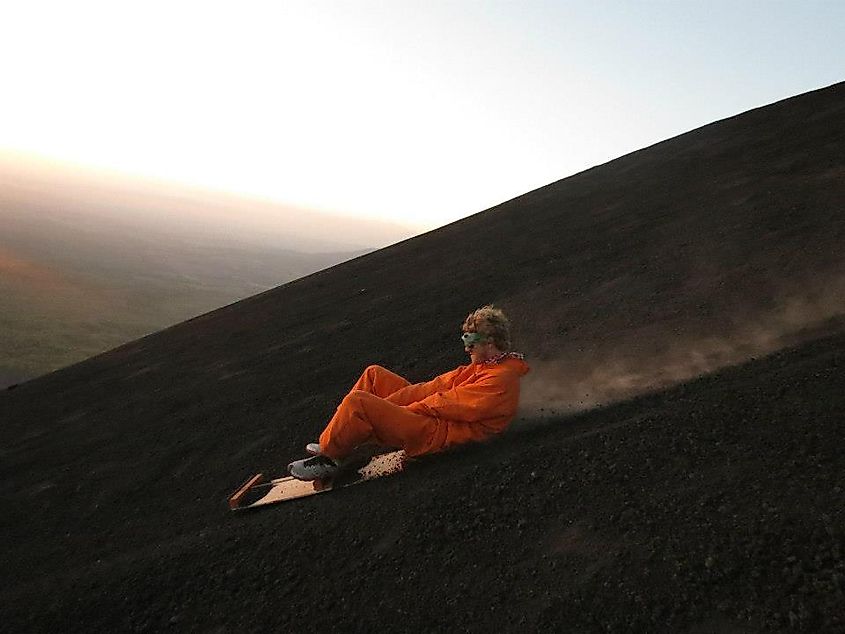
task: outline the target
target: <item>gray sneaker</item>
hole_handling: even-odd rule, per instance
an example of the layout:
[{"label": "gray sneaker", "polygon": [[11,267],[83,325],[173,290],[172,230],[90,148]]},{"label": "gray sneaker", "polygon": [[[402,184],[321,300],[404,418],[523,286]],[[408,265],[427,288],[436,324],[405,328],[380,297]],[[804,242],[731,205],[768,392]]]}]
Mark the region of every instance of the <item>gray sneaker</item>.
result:
[{"label": "gray sneaker", "polygon": [[288,466],[288,472],[295,478],[301,480],[308,481],[331,478],[339,469],[339,465],[333,460],[327,456],[321,454],[308,458],[292,462]]},{"label": "gray sneaker", "polygon": [[308,443],[305,448],[306,452],[312,455],[320,455],[322,452],[319,443]]}]

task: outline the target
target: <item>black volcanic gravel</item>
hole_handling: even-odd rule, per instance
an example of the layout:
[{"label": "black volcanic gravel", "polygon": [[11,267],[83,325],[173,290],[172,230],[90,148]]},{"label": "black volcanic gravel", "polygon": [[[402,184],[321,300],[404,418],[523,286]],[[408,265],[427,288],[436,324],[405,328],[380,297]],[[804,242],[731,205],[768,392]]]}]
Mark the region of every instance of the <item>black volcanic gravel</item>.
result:
[{"label": "black volcanic gravel", "polygon": [[[297,503],[246,514],[226,514],[223,490],[202,491],[203,481],[190,481],[197,498],[191,510],[202,517],[188,526],[171,526],[154,489],[150,506],[110,528],[99,525],[96,508],[78,508],[91,524],[88,534],[44,536],[83,549],[51,563],[36,577],[18,567],[6,569],[17,584],[4,588],[4,624],[10,630],[158,630],[166,626],[203,630],[370,631],[375,629],[488,631],[497,627],[509,630],[624,631],[695,631],[845,631],[843,604],[845,456],[841,453],[845,336],[824,339],[660,393],[573,417],[544,420],[493,443],[420,460],[402,475]],[[152,540],[132,546],[106,543],[134,530],[149,532],[154,522]],[[31,541],[7,557],[20,560],[38,546]]]},{"label": "black volcanic gravel", "polygon": [[[369,631],[845,632],[845,458],[843,452],[845,327],[840,290],[845,230],[845,85],[839,84],[691,132],[531,193],[461,222],[256,296],[0,394],[0,494],[2,498],[0,631]],[[401,475],[253,513],[231,514],[224,503],[230,491],[254,471],[276,472],[317,434],[350,383],[367,363],[383,363],[417,381],[464,362],[456,332],[466,311],[492,299],[515,316],[520,346],[547,384],[567,384],[607,365],[615,353],[642,367],[660,365],[660,352],[730,331],[734,343],[751,334],[784,296],[816,314],[765,340],[775,353],[736,347],[748,361],[670,388],[572,415],[526,411],[498,441],[417,460]],[[541,369],[548,360],[571,367],[569,375]]]}]

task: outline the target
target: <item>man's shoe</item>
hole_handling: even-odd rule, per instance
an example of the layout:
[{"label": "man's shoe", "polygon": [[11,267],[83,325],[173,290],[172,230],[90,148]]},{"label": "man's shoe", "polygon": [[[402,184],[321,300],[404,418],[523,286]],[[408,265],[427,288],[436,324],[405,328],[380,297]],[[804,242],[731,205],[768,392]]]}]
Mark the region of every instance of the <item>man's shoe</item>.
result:
[{"label": "man's shoe", "polygon": [[323,455],[317,455],[310,458],[294,461],[288,465],[288,472],[296,479],[307,481],[330,478],[339,470],[339,465],[333,460],[327,456]]},{"label": "man's shoe", "polygon": [[308,443],[305,448],[307,453],[314,455],[320,455],[322,452],[319,443]]}]

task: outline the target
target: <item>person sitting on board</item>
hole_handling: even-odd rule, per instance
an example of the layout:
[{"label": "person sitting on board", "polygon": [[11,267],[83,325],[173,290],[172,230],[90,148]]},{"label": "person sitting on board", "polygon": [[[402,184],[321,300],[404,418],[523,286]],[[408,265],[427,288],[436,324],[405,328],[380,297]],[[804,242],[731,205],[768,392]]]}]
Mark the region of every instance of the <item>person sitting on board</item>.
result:
[{"label": "person sitting on board", "polygon": [[404,378],[378,365],[368,366],[342,402],[319,438],[319,443],[309,443],[305,450],[314,456],[288,464],[288,473],[300,480],[330,479],[337,471],[343,460],[362,444],[373,443],[386,447],[402,448],[408,457],[431,453],[459,444],[486,439],[505,430],[517,411],[520,378],[529,371],[522,354],[510,351],[510,323],[502,310],[488,305],[469,314],[463,324],[462,343],[472,362],[423,383],[411,384]]}]

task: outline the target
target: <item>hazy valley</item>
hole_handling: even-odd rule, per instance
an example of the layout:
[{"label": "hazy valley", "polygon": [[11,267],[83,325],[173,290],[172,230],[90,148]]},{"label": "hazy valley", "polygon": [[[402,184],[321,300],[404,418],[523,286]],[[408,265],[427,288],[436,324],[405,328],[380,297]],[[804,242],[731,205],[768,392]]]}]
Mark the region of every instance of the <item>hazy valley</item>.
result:
[{"label": "hazy valley", "polygon": [[[180,198],[165,189],[124,182],[103,182],[82,171],[69,176],[55,170],[27,170],[0,160],[0,387],[17,383],[95,355],[123,343],[356,256],[404,236],[402,229],[371,226],[372,236],[349,232],[342,223],[335,232],[325,217],[302,210],[275,206],[281,221],[257,220],[256,202],[221,195],[222,200],[183,191]],[[263,216],[274,206],[264,203]]]}]

